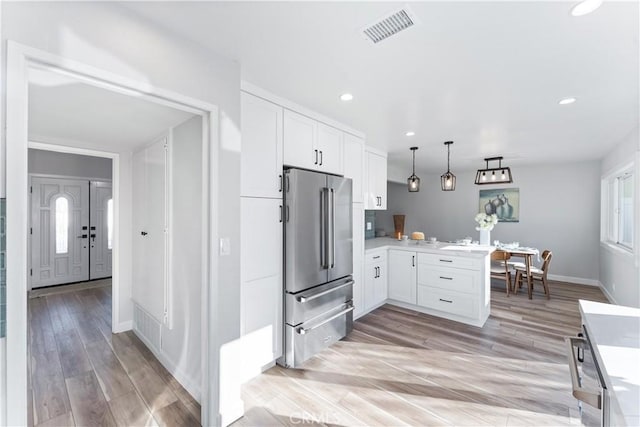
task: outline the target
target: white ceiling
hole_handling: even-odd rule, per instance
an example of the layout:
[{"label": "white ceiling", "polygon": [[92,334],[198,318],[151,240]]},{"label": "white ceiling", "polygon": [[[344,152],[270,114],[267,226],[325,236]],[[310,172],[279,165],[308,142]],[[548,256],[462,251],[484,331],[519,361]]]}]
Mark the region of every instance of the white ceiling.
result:
[{"label": "white ceiling", "polygon": [[[358,30],[406,3],[364,2],[132,2],[123,5],[134,12],[241,64],[243,79],[365,132],[370,145],[390,151],[390,161],[411,165],[410,145],[418,145],[417,161],[419,171],[442,171],[446,163],[445,140],[452,140],[452,171],[482,167],[484,157],[504,154],[506,165],[599,159],[638,124],[638,16],[638,2],[607,2],[592,14],[577,18],[569,14],[572,2],[424,2],[408,4],[421,23],[375,46],[363,38]],[[575,104],[560,107],[558,100],[568,96],[579,98]],[[356,98],[348,104],[337,98],[346,91]],[[417,133],[411,139],[404,135],[409,129]]]},{"label": "white ceiling", "polygon": [[131,95],[126,95],[82,83],[72,78],[37,68],[31,68],[29,72],[29,136],[31,140],[57,143],[63,141],[72,142],[83,147],[116,152],[131,151],[140,146],[150,142],[168,129],[189,119],[193,114],[166,107]]}]

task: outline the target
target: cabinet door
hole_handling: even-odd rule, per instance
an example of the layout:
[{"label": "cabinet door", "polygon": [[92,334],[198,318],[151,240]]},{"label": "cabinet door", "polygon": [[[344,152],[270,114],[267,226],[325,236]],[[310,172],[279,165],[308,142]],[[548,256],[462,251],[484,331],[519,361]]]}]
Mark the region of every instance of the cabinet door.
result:
[{"label": "cabinet door", "polygon": [[412,304],[416,304],[416,289],[417,285],[416,278],[416,253],[412,252],[395,250],[389,250],[388,261],[389,268],[388,275],[388,290],[389,298],[394,300]]},{"label": "cabinet door", "polygon": [[370,263],[365,265],[364,289],[363,291],[364,309],[365,314],[373,307],[376,305],[376,293],[375,291],[377,283],[378,275],[378,264]]},{"label": "cabinet door", "polygon": [[319,155],[318,169],[324,172],[343,175],[342,151],[343,141],[343,133],[339,130],[321,123],[318,123],[317,128],[317,147]]},{"label": "cabinet door", "polygon": [[241,155],[241,196],[281,198],[282,194],[282,183],[281,179],[283,162],[283,134],[282,130],[283,108],[255,96],[242,92],[241,99],[242,148]]},{"label": "cabinet door", "polygon": [[377,264],[378,268],[378,276],[374,283],[374,305],[380,305],[387,299],[388,295],[388,282],[387,263],[386,259]]},{"label": "cabinet door", "polygon": [[364,207],[362,203],[354,203],[353,205],[353,274],[354,284],[353,289],[354,317],[358,317],[364,313],[364,274],[363,270],[364,258]]},{"label": "cabinet door", "polygon": [[367,174],[368,180],[367,201],[367,209],[385,210],[387,205],[387,159],[384,157],[375,153],[367,152]]},{"label": "cabinet door", "polygon": [[283,294],[282,281],[282,242],[281,201],[274,199],[250,198],[242,197],[241,202],[241,331],[242,335],[251,335],[250,339],[255,340],[255,354],[251,356],[258,368],[274,360],[282,355],[282,298]]},{"label": "cabinet door", "polygon": [[364,188],[363,184],[364,178],[364,141],[361,139],[349,134],[344,133],[343,150],[343,169],[345,177],[352,179],[353,191],[353,203],[364,203]]},{"label": "cabinet door", "polygon": [[284,152],[284,164],[309,169],[318,169],[320,157],[316,147],[317,129],[318,122],[314,120],[294,112],[285,109],[283,114]]}]

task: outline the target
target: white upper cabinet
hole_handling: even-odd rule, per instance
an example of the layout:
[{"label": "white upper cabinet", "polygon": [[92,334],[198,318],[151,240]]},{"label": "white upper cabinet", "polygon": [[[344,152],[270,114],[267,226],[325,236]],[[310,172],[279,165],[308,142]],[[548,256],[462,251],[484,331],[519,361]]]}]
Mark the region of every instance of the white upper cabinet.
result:
[{"label": "white upper cabinet", "polygon": [[284,109],[284,164],[296,167],[336,174],[342,174],[342,147],[343,133],[339,130],[297,113]]},{"label": "white upper cabinet", "polygon": [[363,185],[364,177],[364,140],[347,133],[344,133],[343,150],[344,176],[352,179],[353,203],[364,203],[364,189]]},{"label": "white upper cabinet", "polygon": [[282,107],[250,94],[241,91],[241,115],[242,137],[241,168],[241,196],[255,197],[282,198],[282,193],[283,141],[283,111]]},{"label": "white upper cabinet", "polygon": [[366,155],[366,177],[367,186],[365,198],[365,209],[370,210],[386,210],[387,206],[387,160],[386,156],[379,153],[367,150]]},{"label": "white upper cabinet", "polygon": [[319,170],[329,173],[338,174],[343,174],[342,154],[343,146],[343,132],[335,128],[326,125],[322,123],[318,123],[317,133],[318,131],[317,147],[319,154]]}]

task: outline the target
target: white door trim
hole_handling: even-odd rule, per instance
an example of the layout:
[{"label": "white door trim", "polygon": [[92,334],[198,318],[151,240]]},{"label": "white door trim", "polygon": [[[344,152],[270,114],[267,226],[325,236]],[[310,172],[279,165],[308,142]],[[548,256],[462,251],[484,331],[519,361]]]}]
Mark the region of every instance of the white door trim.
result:
[{"label": "white door trim", "polygon": [[[7,319],[6,364],[6,390],[12,390],[0,404],[0,414],[6,414],[6,419],[0,421],[9,425],[27,425],[27,294],[28,254],[27,249],[28,233],[28,169],[28,67],[33,66],[44,67],[55,72],[68,74],[88,84],[166,105],[203,116],[203,225],[203,231],[207,238],[203,239],[202,323],[202,425],[211,425],[219,423],[218,396],[218,384],[219,348],[216,330],[217,317],[211,303],[217,301],[218,283],[216,243],[218,239],[218,192],[217,172],[219,144],[219,111],[215,105],[131,79],[9,40],[7,45],[6,126],[6,166],[7,228],[13,232],[7,234],[7,253],[11,260],[7,267]],[[117,203],[119,162],[117,156],[113,156],[114,203]],[[56,146],[56,151],[86,154],[92,150],[70,147]],[[114,245],[120,240],[117,214],[115,214]],[[114,260],[114,279],[118,273],[119,260]],[[38,144],[30,145],[34,148],[42,147]]]}]

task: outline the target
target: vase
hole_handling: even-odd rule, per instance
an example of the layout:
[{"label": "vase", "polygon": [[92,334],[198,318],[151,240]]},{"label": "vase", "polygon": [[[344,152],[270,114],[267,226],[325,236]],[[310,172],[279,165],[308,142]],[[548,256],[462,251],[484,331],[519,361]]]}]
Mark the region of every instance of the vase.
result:
[{"label": "vase", "polygon": [[395,230],[395,235],[396,239],[400,240],[402,236],[403,234],[404,236],[405,215],[393,215],[394,226]]},{"label": "vase", "polygon": [[479,244],[482,245],[490,245],[490,230],[486,230],[482,229],[480,230],[479,231]]}]

